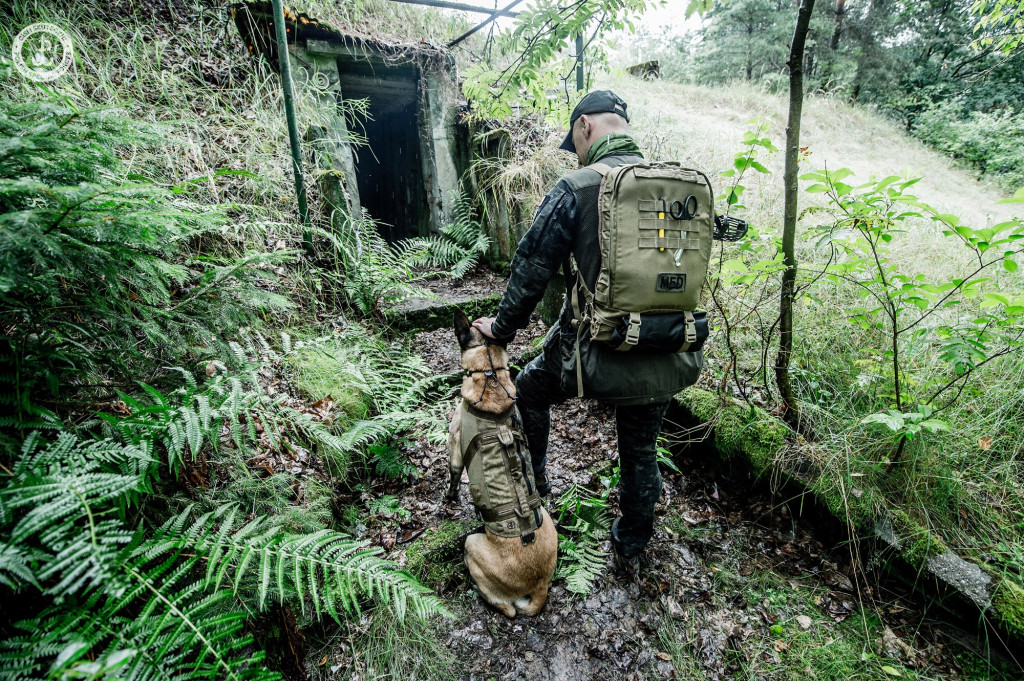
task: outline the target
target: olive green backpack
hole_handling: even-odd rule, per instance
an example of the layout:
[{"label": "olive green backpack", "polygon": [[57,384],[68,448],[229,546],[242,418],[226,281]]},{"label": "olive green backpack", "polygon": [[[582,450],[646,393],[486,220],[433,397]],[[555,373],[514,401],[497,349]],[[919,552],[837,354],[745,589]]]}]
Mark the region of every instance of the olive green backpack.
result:
[{"label": "olive green backpack", "polygon": [[[599,163],[588,166],[602,175],[599,197],[599,242],[601,265],[593,292],[587,286],[574,258],[569,258],[576,280],[571,297],[575,326],[580,334],[589,327],[592,340],[603,342],[620,351],[645,352],[695,352],[701,348],[708,332],[705,312],[697,310],[711,255],[715,224],[710,181],[703,173],[667,161],[611,166]],[[580,293],[585,301],[580,310]]]}]

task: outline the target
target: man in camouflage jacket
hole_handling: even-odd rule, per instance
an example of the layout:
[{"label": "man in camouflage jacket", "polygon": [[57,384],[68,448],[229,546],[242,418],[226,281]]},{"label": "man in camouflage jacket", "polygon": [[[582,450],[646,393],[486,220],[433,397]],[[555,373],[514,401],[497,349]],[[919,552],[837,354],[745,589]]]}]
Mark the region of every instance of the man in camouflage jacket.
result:
[{"label": "man in camouflage jacket", "polygon": [[[573,313],[570,298],[574,277],[567,276],[567,295],[556,324],[547,332],[542,353],[527,365],[516,378],[518,405],[527,437],[538,489],[544,495],[551,491],[546,475],[546,456],[550,423],[550,406],[576,394],[575,345],[579,336],[581,361],[591,377],[586,395],[615,405],[620,467],[620,515],[612,525],[612,541],[619,569],[635,575],[640,555],[653,534],[654,510],[662,485],[656,454],[656,443],[671,397],[696,381],[702,365],[702,353],[642,354],[616,351],[601,343],[590,343],[588,333],[578,334],[572,325]],[[586,166],[599,161],[611,167],[644,161],[638,147],[628,134],[627,104],[611,91],[594,91],[585,96],[572,112],[570,130],[560,148],[577,153],[582,167],[559,181],[540,203],[531,227],[518,244],[511,266],[511,277],[495,318],[481,318],[473,323],[484,335],[507,343],[526,324],[558,267],[569,274],[569,256],[573,253],[589,289],[593,291],[600,267],[598,240],[598,194],[602,175]]]}]

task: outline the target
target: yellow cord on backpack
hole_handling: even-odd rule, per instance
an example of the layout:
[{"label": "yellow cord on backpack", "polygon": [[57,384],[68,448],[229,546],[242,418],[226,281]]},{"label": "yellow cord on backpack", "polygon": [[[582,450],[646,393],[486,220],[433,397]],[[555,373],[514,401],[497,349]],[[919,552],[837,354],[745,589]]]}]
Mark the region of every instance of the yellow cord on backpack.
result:
[{"label": "yellow cord on backpack", "polygon": [[[665,234],[665,229],[658,229],[658,238],[664,238]],[[665,212],[659,212],[658,216],[659,222],[665,219]],[[664,247],[660,247],[659,250],[660,252],[664,252]]]}]

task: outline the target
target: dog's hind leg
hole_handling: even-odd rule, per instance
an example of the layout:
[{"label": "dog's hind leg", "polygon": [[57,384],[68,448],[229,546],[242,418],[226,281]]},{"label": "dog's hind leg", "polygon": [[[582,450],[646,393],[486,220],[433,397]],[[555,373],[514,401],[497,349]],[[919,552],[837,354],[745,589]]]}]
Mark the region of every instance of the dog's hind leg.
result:
[{"label": "dog's hind leg", "polygon": [[496,578],[493,568],[497,558],[491,551],[484,534],[475,534],[468,537],[466,543],[465,562],[472,580],[482,597],[491,605],[511,619],[516,616],[516,608],[507,600],[507,596],[503,594],[506,590]]}]

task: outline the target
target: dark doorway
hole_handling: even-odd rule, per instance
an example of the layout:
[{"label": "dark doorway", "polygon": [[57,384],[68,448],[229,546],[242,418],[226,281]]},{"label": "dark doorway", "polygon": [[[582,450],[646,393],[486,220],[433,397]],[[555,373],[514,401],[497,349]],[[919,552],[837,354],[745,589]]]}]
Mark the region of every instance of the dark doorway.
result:
[{"label": "dark doorway", "polygon": [[368,145],[355,147],[357,179],[361,206],[380,224],[381,235],[389,242],[426,234],[429,229],[426,192],[423,179],[417,90],[418,74],[416,68],[375,68],[366,61],[339,63],[341,92],[345,99],[369,99],[368,116],[362,123],[364,130],[355,125],[353,132],[365,135]]}]

